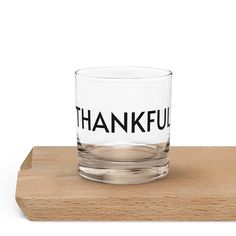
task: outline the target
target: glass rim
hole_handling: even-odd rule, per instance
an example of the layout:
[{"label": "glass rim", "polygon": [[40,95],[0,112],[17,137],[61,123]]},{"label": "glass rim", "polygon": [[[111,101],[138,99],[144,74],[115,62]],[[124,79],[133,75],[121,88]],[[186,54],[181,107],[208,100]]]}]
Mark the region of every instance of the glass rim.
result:
[{"label": "glass rim", "polygon": [[[155,67],[139,66],[100,66],[96,67],[89,67],[81,68],[75,71],[75,76],[76,78],[80,77],[94,79],[98,79],[117,80],[131,80],[152,79],[156,80],[160,79],[169,78],[173,75],[172,71],[165,69]],[[122,76],[112,75],[112,71],[119,71],[121,72],[122,70],[125,71],[129,70],[137,73],[142,71],[144,75],[128,76],[130,75],[124,76]],[[103,72],[107,71],[106,72],[110,71],[110,73],[106,74],[102,74],[102,70]],[[144,71],[148,73],[145,74]]]}]

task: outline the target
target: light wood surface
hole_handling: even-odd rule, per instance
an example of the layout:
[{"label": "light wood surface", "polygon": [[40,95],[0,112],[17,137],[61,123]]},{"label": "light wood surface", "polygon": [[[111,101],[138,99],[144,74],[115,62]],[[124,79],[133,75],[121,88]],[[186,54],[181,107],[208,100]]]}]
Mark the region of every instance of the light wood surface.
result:
[{"label": "light wood surface", "polygon": [[186,220],[236,220],[236,147],[172,147],[170,155],[170,172],[168,176],[161,180],[150,183],[137,185],[113,185],[94,182],[84,179],[78,175],[77,168],[76,147],[34,147],[22,165],[18,175],[16,194],[16,199],[18,204],[29,220],[128,220],[175,220],[179,221]]}]

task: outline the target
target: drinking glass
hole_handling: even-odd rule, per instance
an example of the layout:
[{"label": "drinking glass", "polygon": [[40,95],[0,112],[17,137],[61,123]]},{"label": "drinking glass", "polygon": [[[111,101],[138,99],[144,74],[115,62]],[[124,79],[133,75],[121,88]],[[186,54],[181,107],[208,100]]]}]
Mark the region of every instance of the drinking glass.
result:
[{"label": "drinking glass", "polygon": [[170,120],[171,90],[172,72],[168,70],[148,67],[98,67],[80,69],[76,71],[76,101],[77,123],[77,140],[79,171],[80,175],[88,179],[107,183],[118,184],[135,184],[148,182],[165,177],[168,173],[169,169],[169,159],[168,155],[170,142]]}]

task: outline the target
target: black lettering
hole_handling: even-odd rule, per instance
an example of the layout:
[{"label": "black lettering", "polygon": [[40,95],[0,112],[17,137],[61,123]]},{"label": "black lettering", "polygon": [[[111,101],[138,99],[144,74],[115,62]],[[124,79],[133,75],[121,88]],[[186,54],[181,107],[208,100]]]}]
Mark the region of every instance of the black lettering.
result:
[{"label": "black lettering", "polygon": [[141,112],[137,118],[136,120],[135,117],[135,112],[132,112],[132,127],[131,132],[134,133],[135,131],[135,125],[139,125],[138,126],[142,132],[145,132],[144,128],[142,126],[139,122],[139,121],[145,112]]},{"label": "black lettering", "polygon": [[111,132],[114,133],[115,131],[115,122],[127,133],[128,126],[127,119],[127,112],[124,112],[124,120],[123,124],[112,112],[111,115]]},{"label": "black lettering", "polygon": [[[107,133],[109,133],[109,131],[107,127],[103,117],[100,111],[97,117],[94,125],[92,131],[95,131],[97,127],[98,128],[104,128]],[[99,119],[100,121],[101,119],[102,125],[97,124],[99,123]]]},{"label": "black lettering", "polygon": [[160,116],[160,110],[157,111],[157,123],[158,129],[162,130],[162,128],[163,130],[166,124],[166,107],[164,110],[164,122],[162,126],[160,124],[160,119],[161,121]]},{"label": "black lettering", "polygon": [[[170,127],[170,107],[165,108],[160,110],[156,110],[144,111],[139,113],[131,112],[132,113],[124,112],[123,115],[123,119],[119,119],[121,115],[117,117],[113,112],[109,113],[111,114],[110,119],[111,123],[111,130],[109,131],[108,127],[105,121],[101,112],[98,113],[95,123],[92,123],[91,116],[91,110],[87,110],[76,106],[77,116],[77,126],[80,127],[82,126],[82,129],[88,128],[88,130],[94,131],[98,128],[102,128],[108,133],[110,132],[115,134],[116,130],[122,128],[126,133],[130,131],[134,134],[137,128],[142,132],[150,132],[152,127],[152,123],[157,123],[158,130],[162,130],[166,127]],[[147,122],[145,127],[141,120],[145,113],[147,112]],[[128,118],[132,118],[129,121]],[[153,117],[154,113],[156,115]],[[157,122],[156,118],[157,116]],[[131,127],[128,126],[131,125]]]},{"label": "black lettering", "polygon": [[90,116],[91,113],[89,109],[88,111],[88,115],[86,118],[84,115],[84,109],[82,109],[82,127],[84,130],[84,121],[87,121],[88,123],[88,130],[91,130],[91,114]]},{"label": "black lettering", "polygon": [[170,127],[170,108],[168,106],[168,114],[167,123],[167,127]]},{"label": "black lettering", "polygon": [[76,106],[77,114],[77,125],[79,128],[79,114],[80,108]]},{"label": "black lettering", "polygon": [[153,114],[157,112],[154,110],[150,111],[148,111],[148,112],[147,116],[148,114],[147,121],[147,131],[150,132],[150,129],[151,123],[155,121],[154,119],[151,119],[151,114]]}]

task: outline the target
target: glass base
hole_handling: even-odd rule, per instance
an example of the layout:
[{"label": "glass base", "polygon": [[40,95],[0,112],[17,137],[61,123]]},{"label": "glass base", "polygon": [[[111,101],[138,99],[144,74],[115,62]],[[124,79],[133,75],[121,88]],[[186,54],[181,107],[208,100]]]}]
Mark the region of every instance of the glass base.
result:
[{"label": "glass base", "polygon": [[138,184],[145,183],[164,178],[168,174],[169,170],[169,165],[168,162],[165,166],[161,167],[154,167],[147,169],[129,169],[125,170],[109,169],[91,168],[80,166],[79,167],[79,174],[83,177],[87,179],[96,181],[101,182],[113,184]]},{"label": "glass base", "polygon": [[137,144],[96,145],[80,144],[78,146],[79,172],[82,177],[92,180],[106,183],[117,184],[134,184],[145,183],[165,177],[168,173],[169,169],[169,160],[168,156],[169,146],[169,142],[158,144],[153,145]]}]

